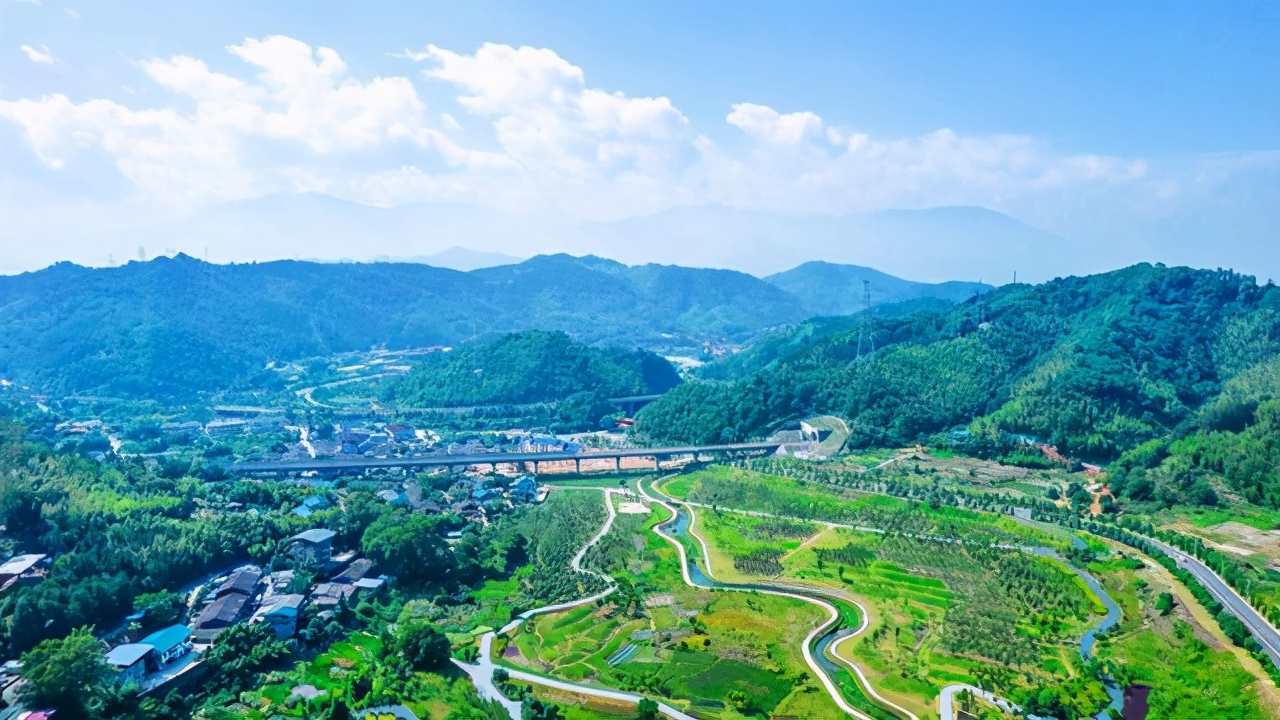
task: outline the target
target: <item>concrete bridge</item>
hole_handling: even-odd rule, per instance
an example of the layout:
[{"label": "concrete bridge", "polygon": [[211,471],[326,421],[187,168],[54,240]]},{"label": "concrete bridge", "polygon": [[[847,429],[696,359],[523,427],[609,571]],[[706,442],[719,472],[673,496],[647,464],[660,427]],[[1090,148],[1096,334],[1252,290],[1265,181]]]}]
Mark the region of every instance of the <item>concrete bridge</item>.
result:
[{"label": "concrete bridge", "polygon": [[524,467],[531,465],[536,475],[541,463],[572,461],[580,473],[582,461],[601,460],[613,460],[616,468],[620,471],[623,458],[652,458],[656,469],[661,461],[687,456],[696,459],[700,456],[719,458],[771,454],[783,445],[779,442],[749,443],[645,448],[581,452],[508,452],[463,454],[397,458],[308,459],[291,461],[237,462],[228,468],[232,473],[247,475],[287,475],[305,472],[316,472],[327,475],[336,475],[380,469],[405,468],[467,467],[478,465],[489,465],[495,469],[500,464],[518,464]]}]

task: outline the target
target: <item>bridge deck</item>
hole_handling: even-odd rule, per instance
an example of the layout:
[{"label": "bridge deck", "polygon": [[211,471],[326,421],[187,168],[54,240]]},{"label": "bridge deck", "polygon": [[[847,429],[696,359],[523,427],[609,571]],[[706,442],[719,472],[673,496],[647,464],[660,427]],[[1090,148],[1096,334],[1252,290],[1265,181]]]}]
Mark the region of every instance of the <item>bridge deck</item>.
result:
[{"label": "bridge deck", "polygon": [[384,468],[437,467],[503,463],[608,460],[635,457],[664,457],[699,454],[714,454],[732,452],[773,452],[783,444],[778,442],[661,447],[572,453],[560,452],[483,453],[401,458],[320,459],[287,461],[244,462],[233,464],[229,470],[239,473],[269,473],[313,471],[335,471]]}]

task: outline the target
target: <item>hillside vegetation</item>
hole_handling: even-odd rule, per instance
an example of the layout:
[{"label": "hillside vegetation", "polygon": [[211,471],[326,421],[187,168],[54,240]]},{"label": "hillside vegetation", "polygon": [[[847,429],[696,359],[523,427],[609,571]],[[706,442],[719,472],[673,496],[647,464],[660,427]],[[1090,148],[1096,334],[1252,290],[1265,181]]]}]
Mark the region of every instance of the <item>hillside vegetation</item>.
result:
[{"label": "hillside vegetation", "polygon": [[[267,364],[384,346],[392,349],[461,343],[469,339],[525,330],[560,330],[585,343],[652,348],[701,346],[705,341],[745,342],[764,329],[800,321],[825,310],[771,283],[740,272],[655,265],[629,266],[596,257],[541,256],[516,264],[463,272],[413,263],[329,264],[290,261],[218,266],[180,255],[116,268],[91,269],[63,263],[38,272],[0,278],[0,377],[19,380],[56,395],[77,393],[186,402],[199,392],[271,389],[280,377],[266,370]],[[895,280],[925,293],[932,287]]]},{"label": "hillside vegetation", "polygon": [[1163,476],[1178,493],[1192,492],[1199,469],[1216,469],[1256,502],[1268,493],[1255,485],[1269,474],[1254,472],[1276,453],[1274,360],[1280,353],[1280,290],[1230,272],[1141,265],[1102,275],[1057,280],[1038,286],[1012,285],[943,311],[929,310],[903,317],[877,317],[867,327],[839,332],[804,345],[762,367],[725,382],[689,382],[645,409],[637,419],[637,432],[659,442],[737,441],[764,434],[782,420],[829,412],[850,419],[850,446],[894,445],[929,440],[932,434],[961,427],[974,438],[1006,443],[1013,435],[1030,436],[1081,459],[1108,462],[1122,457],[1133,467],[1164,467]]},{"label": "hillside vegetation", "polygon": [[447,353],[435,353],[406,376],[385,386],[382,399],[403,408],[432,408],[534,403],[559,404],[558,425],[593,430],[602,417],[618,409],[607,402],[609,398],[665,392],[681,382],[677,371],[667,360],[652,353],[614,348],[595,348],[578,343],[562,332],[531,331],[506,335],[492,342],[473,342]]}]

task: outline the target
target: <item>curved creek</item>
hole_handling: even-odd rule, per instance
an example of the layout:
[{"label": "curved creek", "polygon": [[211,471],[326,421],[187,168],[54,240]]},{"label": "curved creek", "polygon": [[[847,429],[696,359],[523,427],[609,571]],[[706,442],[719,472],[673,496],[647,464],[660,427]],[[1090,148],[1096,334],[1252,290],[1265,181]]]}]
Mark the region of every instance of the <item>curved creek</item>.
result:
[{"label": "curved creek", "polygon": [[[1077,575],[1098,598],[1106,610],[1104,618],[1084,633],[1079,644],[1079,652],[1084,661],[1091,659],[1097,636],[1118,625],[1122,617],[1122,611],[1098,580],[1084,569],[1074,566],[1055,549],[1041,546],[1026,546],[1021,549],[1039,556],[1059,561]],[[761,583],[729,584],[710,578],[702,571],[693,555],[689,554],[687,562],[690,580],[699,587],[741,590],[765,590],[795,592],[801,589],[794,586],[779,586]],[[826,649],[834,641],[848,633],[849,629],[836,625],[814,644],[814,658],[831,677],[844,670],[827,656]],[[676,516],[659,525],[676,537],[692,536],[688,533],[690,518],[683,504],[654,487],[652,488],[658,495],[673,501]],[[1096,720],[1109,720],[1109,710],[1121,711],[1123,707],[1123,689],[1110,677],[1104,679],[1104,686],[1111,702],[1095,715]],[[1073,534],[1070,539],[1074,547],[1082,550],[1087,545]]]}]

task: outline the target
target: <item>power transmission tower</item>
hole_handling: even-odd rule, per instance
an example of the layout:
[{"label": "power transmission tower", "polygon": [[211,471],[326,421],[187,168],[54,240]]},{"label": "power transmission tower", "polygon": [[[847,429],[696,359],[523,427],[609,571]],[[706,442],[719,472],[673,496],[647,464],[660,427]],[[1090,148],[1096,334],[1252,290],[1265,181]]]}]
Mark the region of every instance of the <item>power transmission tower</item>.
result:
[{"label": "power transmission tower", "polygon": [[857,356],[861,356],[864,337],[866,335],[869,345],[871,353],[874,353],[874,333],[867,328],[869,321],[871,304],[870,281],[863,279],[863,314],[859,327],[859,335]]}]

